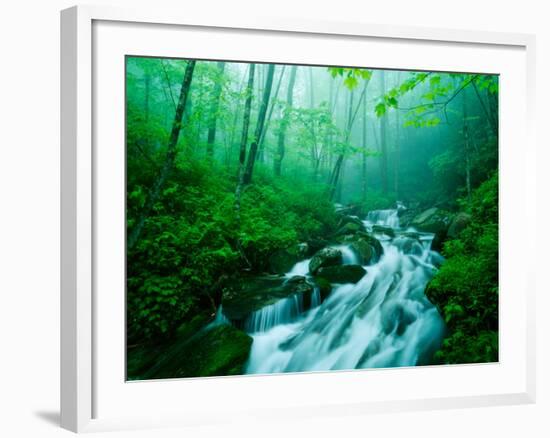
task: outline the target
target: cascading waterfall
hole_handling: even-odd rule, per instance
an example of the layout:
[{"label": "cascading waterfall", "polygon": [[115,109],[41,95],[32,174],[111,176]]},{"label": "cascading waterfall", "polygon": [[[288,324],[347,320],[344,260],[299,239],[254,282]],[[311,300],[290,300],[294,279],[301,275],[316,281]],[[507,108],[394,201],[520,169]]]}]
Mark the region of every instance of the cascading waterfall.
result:
[{"label": "cascading waterfall", "polygon": [[289,297],[278,301],[277,302],[252,313],[247,319],[244,326],[245,330],[250,333],[263,332],[275,326],[282,324],[289,323],[297,318],[303,312],[303,301],[301,295],[293,295]]},{"label": "cascading waterfall", "polygon": [[227,318],[223,312],[223,305],[220,305],[217,310],[216,313],[214,320],[206,327],[208,328],[212,328],[221,325],[228,324],[232,323]]},{"label": "cascading waterfall", "polygon": [[[249,317],[245,328],[254,339],[246,373],[269,373],[420,365],[428,362],[435,350],[439,347],[444,334],[445,326],[437,310],[424,295],[425,286],[435,273],[435,265],[441,262],[441,256],[430,248],[433,235],[426,233],[418,233],[413,237],[400,231],[397,210],[370,211],[365,221],[366,226],[379,225],[394,228],[397,237],[390,239],[380,239],[385,254],[374,264],[364,267],[368,273],[356,284],[336,285],[322,304],[318,288],[312,293],[311,308],[305,312],[296,301],[297,297],[289,297],[256,312]],[[304,260],[294,266],[287,276],[307,275],[309,260]],[[345,264],[358,263],[355,254],[346,246],[340,246]]]},{"label": "cascading waterfall", "polygon": [[290,278],[296,276],[305,276],[308,274],[309,270],[309,265],[310,259],[306,259],[295,264],[293,268],[289,272],[285,274],[285,277]]},{"label": "cascading waterfall", "polygon": [[389,209],[387,210],[377,210],[369,212],[364,223],[369,229],[373,225],[380,225],[396,229],[399,228],[399,221],[398,210]]},{"label": "cascading waterfall", "polygon": [[356,255],[351,249],[348,245],[337,245],[333,247],[341,251],[342,255],[343,264],[345,265],[352,264],[358,264],[358,259]]}]

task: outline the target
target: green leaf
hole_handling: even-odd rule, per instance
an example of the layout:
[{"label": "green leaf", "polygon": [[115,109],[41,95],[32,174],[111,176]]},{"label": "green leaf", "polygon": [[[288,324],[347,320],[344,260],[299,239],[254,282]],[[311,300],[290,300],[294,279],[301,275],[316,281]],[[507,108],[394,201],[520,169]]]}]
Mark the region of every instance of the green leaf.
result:
[{"label": "green leaf", "polygon": [[441,82],[441,76],[437,75],[433,75],[430,79],[430,85],[431,87],[435,87],[437,85]]},{"label": "green leaf", "polygon": [[358,85],[358,83],[357,79],[353,76],[349,76],[344,80],[344,84],[350,91]]},{"label": "green leaf", "polygon": [[378,104],[377,104],[375,108],[375,112],[377,116],[377,117],[381,117],[385,115],[386,111],[386,105],[382,102]]},{"label": "green leaf", "polygon": [[394,108],[397,108],[398,102],[396,98],[395,97],[391,97],[386,100],[387,105]]}]

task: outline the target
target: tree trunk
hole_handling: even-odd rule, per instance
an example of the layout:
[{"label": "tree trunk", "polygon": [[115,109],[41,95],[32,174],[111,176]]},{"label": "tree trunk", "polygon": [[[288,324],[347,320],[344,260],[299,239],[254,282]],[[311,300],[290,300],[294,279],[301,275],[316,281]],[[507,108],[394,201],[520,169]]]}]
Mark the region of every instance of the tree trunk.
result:
[{"label": "tree trunk", "polygon": [[216,126],[218,115],[219,101],[221,96],[223,75],[225,67],[225,62],[217,62],[218,70],[218,75],[217,80],[215,84],[214,91],[214,100],[210,116],[210,121],[208,130],[207,141],[207,156],[212,159],[214,155],[214,145],[216,134]]},{"label": "tree trunk", "polygon": [[[395,108],[395,121],[396,125],[395,130],[395,138],[394,171],[394,189],[396,200],[399,200],[399,179],[400,157],[400,121],[399,112],[397,108]],[[400,73],[397,71],[397,82],[396,86],[399,86]]]},{"label": "tree trunk", "polygon": [[[235,144],[235,137],[237,130],[237,125],[239,117],[239,111],[240,105],[237,100],[233,108],[234,115],[231,127],[231,131],[229,142],[229,150],[226,157],[226,165],[228,169],[230,169],[233,156],[233,148]],[[239,94],[243,93],[247,79],[248,73],[245,69],[238,89]]]},{"label": "tree trunk", "polygon": [[148,123],[149,119],[150,105],[150,91],[151,77],[149,72],[145,72],[145,100],[144,105],[145,123]]},{"label": "tree trunk", "polygon": [[289,83],[287,87],[286,106],[283,111],[283,115],[281,121],[281,125],[279,131],[277,145],[277,153],[274,162],[274,173],[277,177],[281,175],[282,161],[285,154],[285,137],[289,119],[289,113],[293,105],[293,93],[296,80],[297,66],[293,66],[290,73]]},{"label": "tree trunk", "polygon": [[339,177],[342,165],[344,158],[344,154],[340,154],[337,158],[330,178],[329,185],[329,200],[333,200],[335,195]]},{"label": "tree trunk", "polygon": [[246,145],[247,147],[251,107],[254,83],[255,64],[251,63],[249,67],[249,76],[246,91],[246,96],[245,107],[243,117],[243,127],[241,139],[239,156],[238,179],[235,196],[235,211],[238,224],[240,224],[240,204],[243,186],[244,186],[246,152]]},{"label": "tree trunk", "polygon": [[251,144],[247,160],[244,178],[244,184],[246,185],[251,183],[258,146],[258,142],[261,136],[264,124],[268,105],[273,82],[274,69],[275,65],[273,64],[269,64],[267,74],[265,87],[263,93],[262,101],[259,108],[259,113],[253,140]]},{"label": "tree trunk", "polygon": [[[368,81],[363,90],[355,108],[353,108],[354,94],[354,90],[351,91],[347,102],[348,108],[348,116],[345,128],[344,148],[350,139],[354,121],[363,101],[366,100],[366,93]],[[333,200],[335,195],[341,173],[341,169],[346,152],[345,149],[339,154],[329,180],[329,199]]]},{"label": "tree trunk", "polygon": [[468,201],[469,204],[471,200],[471,159],[470,155],[471,151],[469,134],[467,120],[466,92],[462,92],[463,118],[463,130],[464,142],[465,164],[466,186]]},{"label": "tree trunk", "polygon": [[163,165],[156,180],[150,189],[144,206],[127,240],[127,249],[131,250],[137,242],[143,229],[146,220],[158,199],[162,188],[173,167],[177,153],[177,145],[181,129],[182,122],[182,118],[186,105],[196,61],[190,60],[187,64],[180,92],[179,100],[177,105],[166,154]]},{"label": "tree trunk", "polygon": [[315,108],[314,90],[313,73],[313,67],[309,67],[309,80],[310,108],[311,109]]},{"label": "tree trunk", "polygon": [[[386,142],[387,118],[385,113],[380,119],[380,153],[381,151],[380,162],[381,188],[383,193],[387,193],[388,189],[388,181],[387,174],[388,176],[387,165],[387,146]],[[381,69],[380,74],[380,78],[381,92],[384,96],[386,91],[385,84],[385,71]]]},{"label": "tree trunk", "polygon": [[[329,184],[329,199],[332,200],[334,199],[337,190],[342,167],[344,160],[345,154],[345,150],[342,150],[337,159],[331,177]],[[354,94],[353,89],[349,95],[347,101],[348,108],[347,109],[348,114],[347,119],[345,130],[345,134],[344,143],[345,145],[349,140],[351,135],[351,131],[353,124],[354,115],[353,106],[353,100]]]},{"label": "tree trunk", "polygon": [[277,84],[267,116],[265,124],[265,127],[262,132],[259,142],[259,147],[258,158],[262,163],[264,160],[264,144],[265,140],[272,116],[281,85],[285,70],[285,66],[283,66],[281,70]]}]

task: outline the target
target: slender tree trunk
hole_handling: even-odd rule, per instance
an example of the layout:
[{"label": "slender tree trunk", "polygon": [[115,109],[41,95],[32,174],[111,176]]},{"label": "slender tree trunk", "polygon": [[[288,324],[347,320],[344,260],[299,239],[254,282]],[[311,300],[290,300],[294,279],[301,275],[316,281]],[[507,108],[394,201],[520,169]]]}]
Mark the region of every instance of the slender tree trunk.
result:
[{"label": "slender tree trunk", "polygon": [[[344,129],[345,134],[344,145],[349,142],[352,132],[353,124],[363,100],[366,99],[366,93],[367,87],[365,86],[354,110],[353,107],[353,97],[354,93],[353,89],[350,93],[347,104],[348,108],[347,110],[348,114],[346,125]],[[336,161],[329,180],[329,200],[333,199],[338,185],[338,181],[341,174],[341,169],[344,159],[346,151],[344,146],[344,150],[339,155]]]},{"label": "slender tree trunk", "polygon": [[290,114],[293,104],[293,95],[295,83],[296,82],[297,66],[291,67],[289,82],[287,87],[286,106],[283,110],[283,113],[277,141],[277,153],[274,162],[274,173],[277,177],[281,175],[282,162],[285,155],[285,139],[286,131],[289,121]]},{"label": "slender tree trunk", "polygon": [[128,250],[132,249],[138,240],[143,229],[146,219],[151,212],[160,195],[161,190],[165,183],[173,167],[177,153],[177,145],[181,129],[183,115],[186,105],[196,61],[192,60],[187,63],[182,85],[170,136],[165,159],[162,167],[159,172],[159,174],[149,191],[145,204],[135,224],[128,237],[127,244]]},{"label": "slender tree trunk", "polygon": [[[329,184],[329,199],[333,200],[336,194],[343,164],[345,155],[345,149],[339,155],[334,167]],[[353,89],[349,94],[347,101],[347,113],[348,111],[347,118],[345,129],[345,133],[344,144],[347,144],[350,138],[355,114],[353,110],[354,93]]]},{"label": "slender tree trunk", "polygon": [[465,164],[466,186],[468,201],[470,204],[471,198],[471,153],[470,140],[467,119],[466,93],[464,91],[462,94],[463,116],[463,128],[464,144]]},{"label": "slender tree trunk", "polygon": [[[395,125],[396,123],[395,132],[394,171],[394,189],[396,200],[399,200],[399,180],[400,158],[400,121],[399,112],[397,108],[395,108]],[[396,81],[397,82],[396,86],[399,86],[400,73],[398,71]]]},{"label": "slender tree trunk", "polygon": [[345,156],[342,162],[341,167],[339,173],[339,177],[337,178],[336,187],[336,191],[335,198],[336,202],[341,203],[342,201],[342,197],[344,182],[344,178],[346,174],[345,171],[346,163]]},{"label": "slender tree trunk", "polygon": [[218,75],[214,89],[214,99],[213,106],[211,110],[210,119],[207,138],[207,156],[212,159],[214,155],[214,146],[216,134],[216,127],[218,115],[219,101],[221,96],[223,75],[225,67],[225,62],[217,62],[218,70]]},{"label": "slender tree trunk", "polygon": [[255,64],[251,63],[249,67],[249,76],[246,91],[246,98],[243,119],[243,127],[240,146],[239,156],[238,179],[235,196],[235,209],[237,222],[240,226],[240,206],[242,191],[244,185],[246,150],[250,120],[250,116],[254,83]]},{"label": "slender tree trunk", "polygon": [[332,200],[334,198],[339,177],[342,165],[344,158],[344,154],[340,154],[337,158],[334,165],[330,178],[329,183],[329,199]]},{"label": "slender tree trunk", "polygon": [[399,180],[400,158],[400,119],[398,110],[396,108],[395,113],[395,121],[396,125],[395,136],[396,136],[395,143],[394,170],[394,189],[396,200],[399,200]]},{"label": "slender tree trunk", "polygon": [[311,109],[315,108],[314,90],[313,71],[313,67],[309,67],[309,87],[310,107]]},{"label": "slender tree trunk", "polygon": [[145,123],[148,123],[149,119],[150,105],[150,91],[151,77],[148,71],[145,74],[145,98],[144,105]]},{"label": "slender tree trunk", "polygon": [[144,80],[145,89],[144,92],[144,107],[143,109],[144,113],[145,135],[137,140],[136,146],[143,156],[154,165],[156,165],[149,154],[150,139],[149,126],[148,127],[150,108],[150,91],[151,77],[150,73],[146,69]]},{"label": "slender tree trunk", "polygon": [[[383,193],[387,193],[388,189],[388,185],[387,154],[386,134],[387,126],[387,118],[385,113],[380,119],[380,148],[381,153],[380,162],[381,186]],[[381,69],[380,74],[380,83],[382,95],[385,95],[386,90],[385,81],[385,71]]]},{"label": "slender tree trunk", "polygon": [[[229,144],[229,151],[226,157],[226,165],[229,170],[230,168],[233,155],[233,150],[235,143],[235,136],[237,132],[237,125],[239,117],[239,113],[238,108],[239,110],[241,104],[237,103],[234,106],[234,115],[233,119]],[[239,94],[243,92],[246,82],[248,73],[245,69],[238,89]]]},{"label": "slender tree trunk", "polygon": [[259,142],[259,147],[258,158],[260,162],[264,162],[264,150],[265,150],[264,146],[265,140],[272,116],[279,92],[284,74],[286,66],[283,66],[281,70],[275,91],[270,105],[265,124],[265,126],[262,132]]},{"label": "slender tree trunk", "polygon": [[[196,130],[193,129],[195,124],[191,122],[191,115],[193,114],[194,102],[193,96],[190,92],[187,99],[186,108],[184,109],[183,120],[183,124],[190,128],[183,133],[187,142],[190,153],[194,155],[196,151],[196,141],[195,134]],[[176,109],[177,111],[177,104]]]},{"label": "slender tree trunk", "polygon": [[491,93],[487,88],[487,96],[489,104],[489,108],[488,111],[492,120],[493,120],[492,124],[494,127],[494,133],[498,139],[499,122],[498,115],[499,108],[498,99],[498,95],[495,93]]},{"label": "slender tree trunk", "polygon": [[262,100],[259,109],[259,113],[253,140],[251,144],[247,160],[244,178],[244,184],[247,185],[252,181],[253,172],[258,148],[258,142],[261,136],[264,124],[268,105],[272,87],[274,70],[275,64],[269,64],[267,74]]},{"label": "slender tree trunk", "polygon": [[486,121],[488,126],[493,132],[496,137],[497,133],[497,129],[496,125],[493,124],[493,119],[489,113],[487,106],[479,92],[475,79],[470,82],[470,84],[474,90],[480,104],[483,110],[486,117]]}]

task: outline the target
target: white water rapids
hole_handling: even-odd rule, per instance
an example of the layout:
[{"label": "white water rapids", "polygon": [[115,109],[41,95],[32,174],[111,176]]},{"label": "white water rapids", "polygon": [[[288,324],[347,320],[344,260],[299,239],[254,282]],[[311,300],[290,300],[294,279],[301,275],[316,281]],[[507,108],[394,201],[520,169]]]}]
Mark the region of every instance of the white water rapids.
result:
[{"label": "white water rapids", "polygon": [[[418,232],[418,240],[402,234],[413,230],[400,230],[397,210],[371,211],[363,223],[369,231],[374,224],[392,228],[396,235],[393,239],[385,235],[375,235],[381,242],[385,254],[374,264],[364,267],[368,273],[356,284],[333,285],[332,293],[322,303],[318,289],[313,292],[311,310],[303,311],[302,297],[293,296],[282,300],[251,315],[245,325],[245,329],[253,338],[253,344],[246,370],[247,373],[270,373],[408,366],[428,363],[433,353],[439,346],[444,334],[445,326],[437,310],[424,295],[424,289],[435,272],[435,263],[441,262],[441,256],[430,249],[433,235]],[[307,275],[309,259],[296,264],[286,276]],[[337,246],[343,253],[344,264],[356,264],[358,259],[348,246]]]}]

